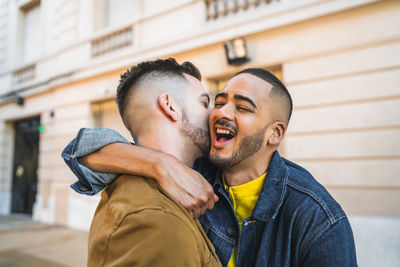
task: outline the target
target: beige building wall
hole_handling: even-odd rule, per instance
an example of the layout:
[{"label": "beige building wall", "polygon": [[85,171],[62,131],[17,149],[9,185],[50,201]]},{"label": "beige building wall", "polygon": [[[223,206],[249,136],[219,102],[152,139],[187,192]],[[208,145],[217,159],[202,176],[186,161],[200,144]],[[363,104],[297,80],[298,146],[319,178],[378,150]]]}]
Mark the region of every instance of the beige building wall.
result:
[{"label": "beige building wall", "polygon": [[[172,56],[181,61],[189,60],[200,68],[208,88],[215,80],[221,80],[246,67],[263,67],[279,71],[294,100],[294,111],[285,142],[280,150],[289,159],[305,167],[326,187],[342,206],[350,218],[355,236],[360,266],[400,266],[400,183],[397,174],[400,169],[400,145],[396,142],[400,135],[400,15],[400,1],[323,1],[319,0],[297,1],[274,1],[214,19],[206,20],[206,6],[204,1],[181,0],[177,1],[134,1],[138,11],[132,18],[107,26],[99,17],[104,7],[97,2],[72,0],[41,1],[42,56],[35,64],[34,78],[20,83],[14,82],[22,70],[30,71],[29,65],[18,65],[10,55],[16,54],[10,28],[20,7],[32,1],[7,1],[8,18],[4,31],[8,38],[5,47],[12,52],[8,57],[1,53],[2,24],[0,23],[0,185],[0,212],[7,215],[10,210],[11,179],[13,152],[13,124],[15,120],[40,115],[42,124],[46,130],[40,135],[39,182],[33,218],[45,222],[67,225],[79,229],[88,229],[99,198],[78,195],[68,187],[76,178],[67,168],[60,156],[61,151],[81,127],[108,126],[123,132],[123,126],[114,107],[106,101],[113,99],[120,74],[133,64],[146,59]],[[247,43],[250,61],[242,66],[229,66],[226,61],[223,43],[235,37],[244,37]],[[15,105],[13,91],[25,98],[25,106]],[[98,116],[98,110],[105,101],[102,120]],[[119,43],[122,48],[112,46],[113,42]],[[129,138],[127,131],[122,134]]]}]

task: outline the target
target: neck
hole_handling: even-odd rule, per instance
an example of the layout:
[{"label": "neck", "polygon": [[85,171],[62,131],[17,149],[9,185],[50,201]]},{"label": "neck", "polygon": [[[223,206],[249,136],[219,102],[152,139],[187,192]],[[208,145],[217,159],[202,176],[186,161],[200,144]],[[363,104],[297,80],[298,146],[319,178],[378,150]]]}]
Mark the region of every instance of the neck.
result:
[{"label": "neck", "polygon": [[164,125],[153,123],[158,126],[155,128],[149,129],[146,131],[142,131],[143,134],[138,135],[137,137],[139,145],[144,147],[148,147],[172,155],[185,164],[189,167],[192,167],[197,156],[193,153],[189,153],[187,146],[185,144],[185,140],[177,129],[168,125]]},{"label": "neck", "polygon": [[244,184],[249,182],[259,177],[266,172],[270,162],[272,155],[275,150],[271,151],[267,151],[263,150],[256,153],[242,161],[236,165],[228,169],[223,170],[223,173],[226,184],[230,186],[236,186]]}]

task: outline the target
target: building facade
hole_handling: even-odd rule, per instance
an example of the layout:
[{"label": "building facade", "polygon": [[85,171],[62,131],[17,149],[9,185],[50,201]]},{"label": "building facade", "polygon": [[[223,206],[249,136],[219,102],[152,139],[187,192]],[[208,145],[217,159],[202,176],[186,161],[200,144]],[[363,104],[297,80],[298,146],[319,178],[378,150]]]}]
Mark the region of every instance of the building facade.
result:
[{"label": "building facade", "polygon": [[[81,127],[107,127],[115,129],[130,139],[129,133],[124,129],[113,100],[120,75],[131,65],[149,59],[174,57],[180,62],[191,61],[201,70],[205,85],[213,92],[219,90],[234,73],[246,67],[264,67],[277,74],[288,87],[294,101],[294,111],[285,142],[280,149],[283,155],[308,169],[330,192],[342,206],[350,218],[355,236],[360,266],[400,266],[400,179],[396,176],[400,171],[400,15],[400,1],[344,0],[61,0],[0,0],[0,214],[21,213],[31,214],[35,220],[82,229],[88,229],[99,198],[78,195],[68,187],[76,179],[60,157],[61,151]],[[246,41],[248,61],[239,66],[228,64],[224,45],[233,40]]]}]

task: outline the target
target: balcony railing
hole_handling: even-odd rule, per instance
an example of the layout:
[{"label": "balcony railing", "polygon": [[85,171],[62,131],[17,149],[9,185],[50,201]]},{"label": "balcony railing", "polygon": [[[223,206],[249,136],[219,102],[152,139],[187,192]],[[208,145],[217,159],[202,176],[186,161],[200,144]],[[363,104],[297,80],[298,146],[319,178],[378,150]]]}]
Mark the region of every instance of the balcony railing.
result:
[{"label": "balcony railing", "polygon": [[26,82],[35,78],[36,65],[34,64],[27,66],[19,69],[13,72],[13,84],[16,85]]},{"label": "balcony railing", "polygon": [[216,19],[223,16],[241,11],[246,10],[253,6],[253,7],[257,7],[263,4],[268,4],[274,1],[280,1],[278,0],[205,0],[207,16],[207,20]]},{"label": "balcony railing", "polygon": [[92,56],[97,56],[131,45],[133,40],[133,36],[132,25],[112,32],[96,38],[91,41],[91,50]]}]

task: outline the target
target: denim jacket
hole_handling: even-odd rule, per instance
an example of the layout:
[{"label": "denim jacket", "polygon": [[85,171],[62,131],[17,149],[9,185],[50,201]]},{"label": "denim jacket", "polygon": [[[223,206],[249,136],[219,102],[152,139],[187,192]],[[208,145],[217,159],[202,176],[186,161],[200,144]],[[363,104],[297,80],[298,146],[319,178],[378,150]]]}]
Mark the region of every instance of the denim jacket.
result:
[{"label": "denim jacket", "polygon": [[[198,171],[210,182],[220,199],[212,210],[208,210],[204,215],[199,218],[204,230],[214,246],[222,264],[226,266],[233,252],[236,243],[238,243],[237,266],[295,266],[320,267],[357,266],[354,241],[352,231],[348,219],[340,206],[330,195],[325,188],[316,181],[307,170],[281,157],[278,152],[274,152],[268,168],[268,172],[258,200],[251,216],[244,220],[240,234],[238,223],[227,192],[222,183],[222,172],[204,158],[196,160],[194,168]],[[114,174],[96,173],[78,163],[77,158],[88,154],[108,144],[116,142],[130,143],[112,129],[81,129],[76,137],[65,149],[62,154],[67,164],[76,175],[79,180],[71,186],[77,192],[89,195],[96,194],[118,176]]]}]

